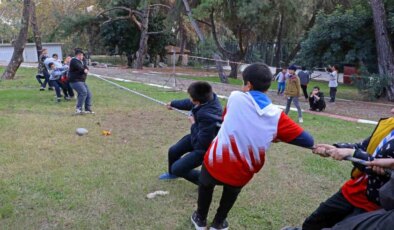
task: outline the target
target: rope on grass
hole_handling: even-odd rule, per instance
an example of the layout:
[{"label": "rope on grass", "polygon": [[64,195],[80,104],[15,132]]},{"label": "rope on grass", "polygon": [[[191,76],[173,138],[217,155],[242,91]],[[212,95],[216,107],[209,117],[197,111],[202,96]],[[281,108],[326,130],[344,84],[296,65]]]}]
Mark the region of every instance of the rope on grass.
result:
[{"label": "rope on grass", "polygon": [[[89,74],[95,77],[113,85],[117,87],[132,93],[147,99],[157,103],[161,105],[167,105],[167,103],[161,101],[146,95],[136,91],[120,85],[104,78],[101,76],[97,74]],[[185,111],[184,111],[174,108],[171,109],[182,114],[189,116],[189,113]]]}]

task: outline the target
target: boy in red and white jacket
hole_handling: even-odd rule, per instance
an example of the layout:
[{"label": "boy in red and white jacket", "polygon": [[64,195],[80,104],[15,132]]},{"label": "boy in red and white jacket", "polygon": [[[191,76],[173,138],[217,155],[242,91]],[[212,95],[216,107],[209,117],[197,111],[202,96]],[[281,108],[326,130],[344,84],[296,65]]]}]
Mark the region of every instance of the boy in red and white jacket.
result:
[{"label": "boy in red and white jacket", "polygon": [[265,93],[269,88],[271,83],[272,74],[267,65],[259,63],[251,65],[244,70],[243,75],[244,86],[243,87],[243,92],[236,91],[231,93],[224,114],[224,119],[220,131],[211,144],[204,158],[204,162],[201,170],[197,211],[194,212],[191,219],[196,229],[206,229],[208,224],[206,220],[215,185],[222,185],[224,186],[220,204],[210,229],[228,229],[227,215],[235,202],[241,190],[264,165],[266,151],[269,149],[271,143],[278,140],[289,143],[305,147],[312,147],[314,143],[313,138],[283,112],[271,103],[271,101]]}]

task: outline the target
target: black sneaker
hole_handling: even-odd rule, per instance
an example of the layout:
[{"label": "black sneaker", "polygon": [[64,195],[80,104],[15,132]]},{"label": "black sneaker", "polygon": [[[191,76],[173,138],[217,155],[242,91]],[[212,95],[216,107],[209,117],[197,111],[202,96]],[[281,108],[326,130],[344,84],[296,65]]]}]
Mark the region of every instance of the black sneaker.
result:
[{"label": "black sneaker", "polygon": [[209,229],[210,230],[228,230],[229,228],[228,222],[225,219],[222,223],[218,223],[214,221],[211,225]]},{"label": "black sneaker", "polygon": [[50,91],[51,91],[55,90],[51,87],[48,87],[49,92]]},{"label": "black sneaker", "polygon": [[198,212],[193,212],[192,217],[191,215],[191,220],[196,230],[207,230],[207,226],[206,219],[204,220],[201,219],[197,213]]}]

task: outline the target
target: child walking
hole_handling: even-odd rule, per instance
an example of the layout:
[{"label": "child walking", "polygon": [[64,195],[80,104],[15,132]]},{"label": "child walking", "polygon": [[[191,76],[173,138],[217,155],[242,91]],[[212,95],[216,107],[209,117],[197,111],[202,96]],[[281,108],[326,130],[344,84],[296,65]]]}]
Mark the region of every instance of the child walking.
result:
[{"label": "child walking", "polygon": [[313,138],[279,109],[271,103],[271,101],[265,93],[269,88],[271,84],[272,74],[268,66],[264,64],[257,63],[251,65],[244,70],[243,75],[244,86],[243,87],[243,92],[236,91],[231,93],[226,108],[222,125],[218,134],[213,141],[205,155],[199,182],[197,209],[191,216],[191,220],[196,229],[202,230],[207,228],[207,218],[208,212],[212,199],[213,192],[216,185],[223,185],[223,191],[219,207],[209,229],[228,229],[227,216],[242,189],[263,166],[265,161],[265,155],[269,148],[272,141],[278,140],[305,147],[313,147]]},{"label": "child walking", "polygon": [[283,67],[281,72],[279,73],[278,74],[276,78],[278,83],[278,89],[277,93],[278,95],[282,95],[284,93],[285,89],[287,76],[288,76],[287,71],[287,67]]},{"label": "child walking", "polygon": [[300,81],[299,77],[295,74],[295,72],[297,68],[293,65],[288,68],[289,76],[289,77],[286,82],[286,87],[285,94],[287,97],[287,102],[285,112],[287,115],[289,112],[292,101],[294,101],[294,105],[296,106],[298,114],[298,119],[299,123],[303,123],[302,112],[299,104],[299,100],[298,99],[301,94],[302,90],[301,89]]}]

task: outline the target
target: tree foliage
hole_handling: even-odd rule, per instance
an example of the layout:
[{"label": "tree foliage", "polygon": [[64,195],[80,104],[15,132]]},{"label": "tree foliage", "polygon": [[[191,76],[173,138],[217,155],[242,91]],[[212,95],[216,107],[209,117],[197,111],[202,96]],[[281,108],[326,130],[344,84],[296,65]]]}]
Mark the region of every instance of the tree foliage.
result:
[{"label": "tree foliage", "polygon": [[346,10],[342,7],[338,7],[332,14],[327,14],[320,12],[317,17],[315,26],[310,30],[307,38],[302,43],[300,52],[296,59],[297,64],[303,65],[311,67],[318,66],[322,66],[330,64],[342,64],[365,65],[369,71],[376,71],[376,52],[371,12],[369,8],[363,5],[356,5]]}]

